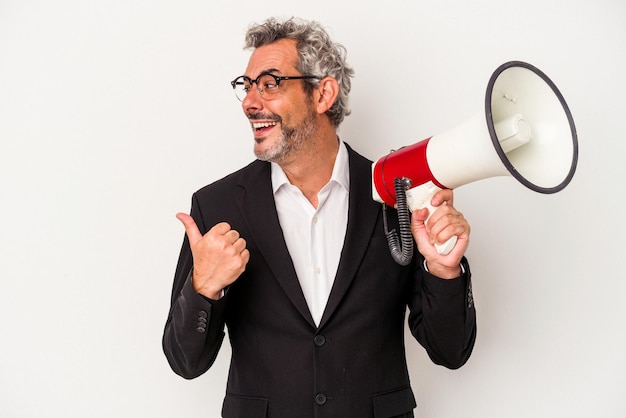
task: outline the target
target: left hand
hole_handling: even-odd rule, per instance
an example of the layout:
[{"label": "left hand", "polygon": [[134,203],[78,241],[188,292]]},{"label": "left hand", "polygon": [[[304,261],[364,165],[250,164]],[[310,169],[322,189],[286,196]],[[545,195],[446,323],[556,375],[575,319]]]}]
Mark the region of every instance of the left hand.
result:
[{"label": "left hand", "polygon": [[[425,257],[429,272],[435,276],[445,279],[455,278],[461,275],[460,263],[469,243],[470,225],[461,213],[453,207],[453,191],[449,189],[437,191],[431,201],[431,205],[437,209],[429,217],[428,208],[415,210],[412,215],[411,230],[419,251]],[[455,235],[457,236],[457,243],[449,254],[441,255],[437,251],[433,243],[442,244]]]}]

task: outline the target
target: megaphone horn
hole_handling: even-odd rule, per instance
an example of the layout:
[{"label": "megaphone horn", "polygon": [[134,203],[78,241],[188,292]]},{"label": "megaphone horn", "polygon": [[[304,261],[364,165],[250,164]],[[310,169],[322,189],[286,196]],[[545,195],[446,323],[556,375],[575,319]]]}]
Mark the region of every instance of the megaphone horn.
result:
[{"label": "megaphone horn", "polygon": [[[484,110],[454,128],[383,156],[372,165],[372,199],[403,211],[428,207],[431,214],[434,210],[429,203],[436,191],[446,188],[452,189],[482,179],[498,176],[511,176],[533,191],[549,194],[558,192],[569,184],[575,172],[578,158],[578,143],[576,131],[571,113],[562,95],[554,83],[539,69],[525,62],[511,61],[499,66],[491,76],[486,90]],[[406,248],[402,248],[403,254],[398,255],[400,244],[393,244],[394,237],[390,236],[390,247],[395,260],[401,264],[408,264]],[[436,249],[443,254],[449,253],[456,243],[456,236]],[[406,208],[398,207],[398,194],[406,193]],[[400,229],[407,228],[406,222],[400,222]]]}]

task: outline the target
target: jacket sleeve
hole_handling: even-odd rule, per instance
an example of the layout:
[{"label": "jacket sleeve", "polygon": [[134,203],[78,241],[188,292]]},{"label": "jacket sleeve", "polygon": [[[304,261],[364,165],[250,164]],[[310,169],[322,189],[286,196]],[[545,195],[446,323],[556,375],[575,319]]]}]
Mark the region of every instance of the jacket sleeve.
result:
[{"label": "jacket sleeve", "polygon": [[467,260],[463,258],[462,263],[463,274],[456,279],[446,280],[435,277],[425,270],[421,261],[415,267],[415,280],[411,299],[409,303],[410,312],[409,317],[409,326],[413,335],[426,350],[433,363],[452,369],[457,369],[466,363],[472,352],[476,336],[476,312],[473,299],[471,284],[471,274]]},{"label": "jacket sleeve", "polygon": [[[193,259],[187,237],[185,236],[177,265],[171,297],[171,304],[164,331],[162,342],[164,353],[173,371],[186,379],[191,379],[199,376],[211,367],[216,358],[224,338],[225,313],[228,297],[227,293],[218,301],[211,300],[197,293],[192,285],[191,274],[193,267]],[[193,198],[191,213],[202,233],[206,230],[200,218],[196,199]]]}]

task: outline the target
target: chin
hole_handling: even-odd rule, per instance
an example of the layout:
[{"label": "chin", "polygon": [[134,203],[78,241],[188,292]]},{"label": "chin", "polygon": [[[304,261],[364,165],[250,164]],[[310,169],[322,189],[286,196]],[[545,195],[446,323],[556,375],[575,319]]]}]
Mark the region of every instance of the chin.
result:
[{"label": "chin", "polygon": [[[269,144],[267,140],[255,143],[254,152],[257,158],[263,161],[277,162],[279,160],[284,156],[285,149],[284,144],[280,143]],[[266,144],[266,146],[262,145]]]}]

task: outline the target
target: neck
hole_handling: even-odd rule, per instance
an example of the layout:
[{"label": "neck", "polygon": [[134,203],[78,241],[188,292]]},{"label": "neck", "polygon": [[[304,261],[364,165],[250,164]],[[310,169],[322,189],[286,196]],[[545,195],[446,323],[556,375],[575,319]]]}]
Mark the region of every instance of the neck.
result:
[{"label": "neck", "polygon": [[317,208],[318,202],[317,196],[320,190],[330,181],[339,147],[339,140],[334,129],[331,135],[326,135],[322,140],[312,141],[310,146],[300,152],[288,162],[283,162],[279,164],[285,173],[290,183],[298,187],[306,198],[310,201],[313,206]]}]

